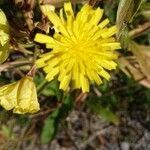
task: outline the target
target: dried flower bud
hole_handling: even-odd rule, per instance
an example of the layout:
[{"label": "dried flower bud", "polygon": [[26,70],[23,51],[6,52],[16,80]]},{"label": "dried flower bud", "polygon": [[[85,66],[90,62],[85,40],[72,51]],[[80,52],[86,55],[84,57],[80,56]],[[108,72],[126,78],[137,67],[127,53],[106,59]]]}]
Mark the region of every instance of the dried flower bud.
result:
[{"label": "dried flower bud", "polygon": [[0,63],[4,62],[7,58],[9,53],[9,38],[10,40],[9,33],[9,27],[6,16],[5,16],[4,12],[0,9],[0,19],[1,17],[0,22]]},{"label": "dried flower bud", "polygon": [[14,1],[16,5],[20,8],[24,10],[29,11],[33,10],[35,6],[35,0],[16,0]]},{"label": "dried flower bud", "polygon": [[14,83],[10,84],[0,87],[0,105],[6,109],[6,110],[10,110],[13,109],[13,112],[16,113],[20,114],[31,113],[37,112],[39,109],[39,104],[37,98],[36,88],[32,78],[27,76]]}]

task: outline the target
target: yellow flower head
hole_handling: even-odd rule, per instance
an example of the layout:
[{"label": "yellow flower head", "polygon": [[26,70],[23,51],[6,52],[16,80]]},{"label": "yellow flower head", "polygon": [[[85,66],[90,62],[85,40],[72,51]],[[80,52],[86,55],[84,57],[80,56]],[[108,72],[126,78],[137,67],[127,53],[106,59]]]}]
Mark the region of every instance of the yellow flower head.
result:
[{"label": "yellow flower head", "polygon": [[32,78],[27,76],[14,83],[10,84],[0,87],[0,105],[6,109],[6,110],[10,110],[13,109],[13,112],[16,113],[20,114],[29,113],[33,113],[38,111],[39,109],[39,104],[37,98],[36,88]]},{"label": "yellow flower head", "polygon": [[[40,58],[36,63],[38,67],[42,67],[46,74],[46,79],[49,81],[53,80],[56,77],[60,82],[60,89],[67,90],[68,87],[75,88],[81,88],[83,92],[88,92],[90,83],[94,83],[101,84],[102,82],[101,77],[102,77],[108,80],[110,77],[106,70],[110,70],[115,69],[117,64],[113,61],[118,58],[117,57],[113,50],[121,48],[119,42],[115,42],[115,38],[111,37],[117,32],[116,26],[106,27],[110,20],[106,19],[100,22],[103,14],[103,10],[99,8],[94,9],[86,3],[77,15],[75,16],[70,2],[64,4],[64,10],[61,8],[59,16],[54,12],[50,10],[44,13],[48,16],[49,20],[54,24],[55,29],[57,29],[53,37],[46,35],[40,34],[36,34],[35,41],[41,43],[46,44],[46,47],[53,50],[40,56]],[[62,13],[65,12],[65,15]]]},{"label": "yellow flower head", "polygon": [[6,16],[5,15],[1,9],[0,10],[0,63],[4,62],[7,58],[9,53],[9,38],[10,40],[9,33],[9,27]]}]

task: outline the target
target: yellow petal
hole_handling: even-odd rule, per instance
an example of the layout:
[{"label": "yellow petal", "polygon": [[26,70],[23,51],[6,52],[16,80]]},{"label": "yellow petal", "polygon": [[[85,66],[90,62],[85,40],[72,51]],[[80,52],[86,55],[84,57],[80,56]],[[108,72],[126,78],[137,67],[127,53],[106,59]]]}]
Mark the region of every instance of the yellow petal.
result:
[{"label": "yellow petal", "polygon": [[38,68],[43,67],[47,65],[46,61],[50,60],[53,56],[54,57],[54,55],[53,55],[50,53],[51,54],[47,53],[46,52],[46,56],[45,54],[41,55],[42,58],[38,59],[36,62],[37,67],[40,67]]},{"label": "yellow petal", "polygon": [[[105,28],[101,30],[98,30],[97,28],[97,32],[94,34],[93,34],[91,38],[94,40],[96,40],[100,38],[101,36],[102,38],[102,34],[106,32],[107,32],[107,30],[109,29]],[[99,42],[99,44],[100,44],[100,43]]]},{"label": "yellow petal", "polygon": [[59,73],[59,68],[57,66],[56,68],[52,68],[51,71],[50,70],[46,77],[47,80],[49,81],[53,80],[55,76]]},{"label": "yellow petal", "polygon": [[51,37],[50,36],[38,33],[37,33],[34,39],[35,42],[38,42],[44,44],[49,43],[50,44],[54,44],[55,42],[55,40]]},{"label": "yellow petal", "polygon": [[50,10],[51,11],[55,11],[55,7],[54,6],[49,4],[44,4],[46,5],[40,5],[41,10],[44,15],[47,16]]},{"label": "yellow petal", "polygon": [[76,33],[76,37],[79,37],[81,32],[84,27],[84,26],[87,22],[88,18],[91,18],[89,16],[92,9],[90,8],[92,7],[87,4],[85,4],[82,8],[80,12],[78,13],[74,22],[73,28],[74,30],[75,35]]},{"label": "yellow petal", "polygon": [[104,68],[109,70],[116,69],[117,64],[115,62],[108,60],[102,60],[99,62],[100,66],[102,66]]},{"label": "yellow petal", "polygon": [[110,75],[103,69],[102,70],[98,72],[100,76],[101,76],[108,80],[110,79]]},{"label": "yellow petal", "polygon": [[97,8],[94,13],[93,18],[92,17],[91,22],[95,25],[97,25],[102,17],[103,14],[103,10],[99,8]]},{"label": "yellow petal", "polygon": [[59,60],[56,56],[56,58],[50,60],[45,63],[49,63],[48,64],[45,68],[44,66],[44,71],[47,72],[49,72],[55,68],[55,66],[59,64],[60,60],[60,58]]},{"label": "yellow petal", "polygon": [[105,47],[109,47],[111,51],[112,50],[121,49],[121,47],[120,43],[116,42],[112,42],[114,43],[105,43],[100,46]]},{"label": "yellow petal", "polygon": [[110,21],[107,19],[106,19],[102,21],[98,26],[100,29],[103,29]]},{"label": "yellow petal", "polygon": [[77,63],[75,63],[73,67],[72,77],[73,83],[73,87],[76,88],[80,88],[81,87],[79,77],[79,68]]},{"label": "yellow petal", "polygon": [[64,3],[64,7],[65,13],[67,17],[68,18],[74,19],[72,18],[74,18],[74,14],[71,3],[69,1],[68,3]]},{"label": "yellow petal", "polygon": [[117,27],[115,26],[113,26],[109,28],[108,31],[102,34],[102,38],[106,38],[110,37],[115,34],[117,33]]},{"label": "yellow petal", "polygon": [[60,87],[58,88],[65,90],[66,91],[69,85],[71,78],[71,74],[67,75],[62,79],[62,81],[60,83]]},{"label": "yellow petal", "polygon": [[54,25],[63,35],[68,36],[68,33],[64,26],[62,21],[61,20],[57,15],[55,12],[51,11],[48,13],[48,17],[49,19]]},{"label": "yellow petal", "polygon": [[60,9],[59,16],[60,14],[60,18],[63,24],[67,23],[66,22],[64,18],[63,9]]},{"label": "yellow petal", "polygon": [[89,82],[87,78],[82,74],[80,74],[80,79],[81,87],[83,92],[89,92]]}]

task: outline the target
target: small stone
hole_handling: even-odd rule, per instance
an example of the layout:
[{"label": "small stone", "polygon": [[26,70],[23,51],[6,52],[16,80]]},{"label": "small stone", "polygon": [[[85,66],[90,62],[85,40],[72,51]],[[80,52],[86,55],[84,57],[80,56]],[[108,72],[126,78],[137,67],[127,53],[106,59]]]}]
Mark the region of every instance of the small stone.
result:
[{"label": "small stone", "polygon": [[121,145],[121,150],[129,150],[130,148],[129,143],[125,142],[122,142]]}]

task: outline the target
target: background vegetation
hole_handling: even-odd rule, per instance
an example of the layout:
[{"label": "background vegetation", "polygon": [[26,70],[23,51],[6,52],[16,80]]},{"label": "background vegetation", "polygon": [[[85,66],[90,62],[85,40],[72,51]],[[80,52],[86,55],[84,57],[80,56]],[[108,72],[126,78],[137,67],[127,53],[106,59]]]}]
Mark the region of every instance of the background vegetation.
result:
[{"label": "background vegetation", "polygon": [[[146,0],[92,0],[88,1],[84,0],[72,0],[74,11],[78,12],[83,4],[87,2],[94,7],[102,7],[105,11],[104,18],[108,17],[112,24],[117,24],[119,31],[117,38],[121,43],[122,49],[118,51],[119,55],[118,64],[118,69],[111,73],[112,78],[110,82],[104,80],[104,84],[97,86],[92,84],[90,93],[84,94],[79,90],[68,93],[64,93],[58,89],[58,82],[54,81],[49,83],[45,81],[43,70],[37,70],[34,78],[37,88],[38,95],[41,108],[40,112],[32,115],[16,115],[11,112],[7,112],[2,108],[0,108],[0,149],[13,150],[17,149],[21,150],[23,149],[27,150],[40,149],[61,150],[65,149],[72,150],[76,149],[81,150],[93,150],[97,149],[112,150],[120,149],[125,150],[131,149],[146,150],[150,149],[150,80],[150,32],[150,2]],[[54,4],[58,10],[63,4],[65,0],[43,0],[39,1],[33,0],[0,0],[0,7],[5,13],[9,22],[11,38],[10,43],[10,55],[6,62],[0,65],[0,81],[1,85],[15,81],[19,79],[29,72],[33,66],[36,59],[42,50],[46,51],[44,46],[33,42],[34,35],[38,32],[44,33],[50,26],[47,19],[41,13],[40,8],[40,4]],[[50,30],[50,36],[54,31]]]}]

